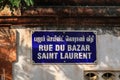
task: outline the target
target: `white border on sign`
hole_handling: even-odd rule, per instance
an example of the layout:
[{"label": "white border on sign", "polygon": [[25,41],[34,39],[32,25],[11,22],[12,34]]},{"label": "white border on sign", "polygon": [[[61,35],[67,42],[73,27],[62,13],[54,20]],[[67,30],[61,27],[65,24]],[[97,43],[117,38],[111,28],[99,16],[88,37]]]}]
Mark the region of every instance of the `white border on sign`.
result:
[{"label": "white border on sign", "polygon": [[87,31],[89,30],[32,30],[31,33],[31,48],[30,59],[30,63],[32,63],[34,65],[80,65],[78,64],[83,65],[96,65],[97,63],[98,56],[97,55],[97,50],[98,52],[97,48],[98,50],[97,45],[96,46],[96,60],[92,63],[35,63],[32,59],[32,34],[37,31],[40,32],[38,31],[45,32],[92,32],[96,35],[96,45],[97,43],[98,40],[97,35],[97,31],[93,30]]}]

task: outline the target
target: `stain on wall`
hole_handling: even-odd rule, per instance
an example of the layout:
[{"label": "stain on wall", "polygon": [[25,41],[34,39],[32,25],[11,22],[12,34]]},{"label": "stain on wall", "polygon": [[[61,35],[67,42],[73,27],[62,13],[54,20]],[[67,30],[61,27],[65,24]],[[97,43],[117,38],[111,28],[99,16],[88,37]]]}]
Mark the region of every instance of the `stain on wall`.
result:
[{"label": "stain on wall", "polygon": [[15,30],[14,30],[7,28],[0,28],[0,80],[12,80],[12,64],[16,59],[16,34]]}]

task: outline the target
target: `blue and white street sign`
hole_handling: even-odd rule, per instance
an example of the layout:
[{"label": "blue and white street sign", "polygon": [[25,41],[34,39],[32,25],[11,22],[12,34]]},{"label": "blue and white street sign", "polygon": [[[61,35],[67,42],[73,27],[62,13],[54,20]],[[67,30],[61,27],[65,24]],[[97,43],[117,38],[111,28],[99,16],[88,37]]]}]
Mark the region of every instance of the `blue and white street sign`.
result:
[{"label": "blue and white street sign", "polygon": [[89,32],[73,31],[34,31],[32,34],[32,61],[35,63],[95,63],[96,61],[96,34],[93,32]]}]

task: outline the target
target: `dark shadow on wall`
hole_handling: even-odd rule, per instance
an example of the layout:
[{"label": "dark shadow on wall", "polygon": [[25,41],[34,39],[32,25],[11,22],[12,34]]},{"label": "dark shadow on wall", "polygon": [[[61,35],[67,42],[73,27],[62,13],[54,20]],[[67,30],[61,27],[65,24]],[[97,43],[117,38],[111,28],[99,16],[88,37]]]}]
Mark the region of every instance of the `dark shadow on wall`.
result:
[{"label": "dark shadow on wall", "polygon": [[55,76],[51,74],[50,73],[50,72],[41,68],[38,67],[40,66],[36,67],[33,68],[31,74],[32,72],[32,78],[31,76],[30,80],[55,80]]},{"label": "dark shadow on wall", "polygon": [[63,72],[66,77],[71,80],[82,80],[82,77],[85,75],[81,74],[83,70],[81,69],[80,68],[77,64],[73,64],[71,65],[58,65],[59,69]]}]

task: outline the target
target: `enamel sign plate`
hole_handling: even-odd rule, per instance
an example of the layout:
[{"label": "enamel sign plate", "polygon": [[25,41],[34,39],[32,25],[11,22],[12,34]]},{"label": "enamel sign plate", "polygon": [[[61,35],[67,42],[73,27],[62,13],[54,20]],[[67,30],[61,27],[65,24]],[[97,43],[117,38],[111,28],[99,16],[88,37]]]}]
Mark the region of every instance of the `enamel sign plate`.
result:
[{"label": "enamel sign plate", "polygon": [[89,32],[73,31],[33,31],[32,34],[32,59],[33,63],[95,63],[96,61],[96,36],[95,32]]}]

